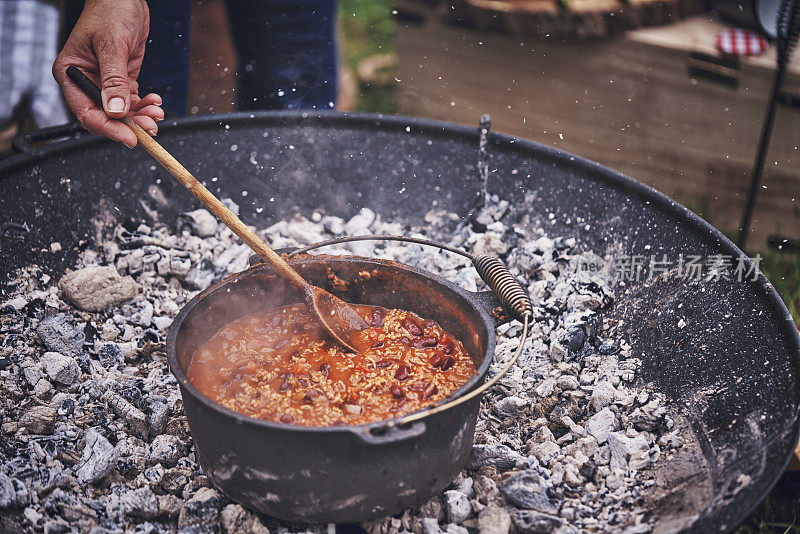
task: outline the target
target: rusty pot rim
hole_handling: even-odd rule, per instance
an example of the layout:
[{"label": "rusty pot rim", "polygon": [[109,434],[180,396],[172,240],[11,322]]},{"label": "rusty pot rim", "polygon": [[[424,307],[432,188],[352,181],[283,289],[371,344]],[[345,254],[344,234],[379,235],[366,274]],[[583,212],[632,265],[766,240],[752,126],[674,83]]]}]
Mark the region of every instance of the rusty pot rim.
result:
[{"label": "rusty pot rim", "polygon": [[[261,271],[270,271],[270,266],[258,262],[244,270],[226,277],[201,291],[183,306],[170,325],[166,341],[166,353],[169,369],[182,388],[205,406],[235,420],[237,424],[249,424],[273,430],[309,432],[341,432],[364,433],[375,427],[384,427],[412,414],[418,414],[426,410],[420,410],[392,418],[354,425],[317,426],[299,425],[288,425],[248,416],[225,407],[206,396],[189,380],[178,360],[175,345],[180,326],[192,310],[205,298],[232,282],[240,280]],[[429,271],[398,262],[376,258],[370,258],[352,255],[305,254],[287,260],[290,264],[294,263],[354,261],[395,267],[428,278],[458,294],[473,306],[487,330],[487,341],[483,359],[474,376],[451,395],[441,400],[432,406],[440,405],[463,396],[483,382],[493,361],[496,344],[495,322],[486,306],[481,303],[478,297],[480,293],[469,291],[446,279]],[[423,416],[423,422],[427,417]]]}]

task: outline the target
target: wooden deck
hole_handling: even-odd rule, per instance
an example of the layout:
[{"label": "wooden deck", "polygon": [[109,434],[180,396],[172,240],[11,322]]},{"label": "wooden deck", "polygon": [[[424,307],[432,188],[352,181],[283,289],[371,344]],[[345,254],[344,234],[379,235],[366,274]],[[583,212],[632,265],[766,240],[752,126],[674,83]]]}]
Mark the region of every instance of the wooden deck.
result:
[{"label": "wooden deck", "polygon": [[[690,50],[708,52],[707,37],[683,40],[683,46],[669,47],[671,37],[662,29],[640,30],[614,39],[600,41],[528,40],[446,24],[419,3],[401,4],[423,17],[425,23],[400,23],[397,32],[399,112],[477,126],[480,115],[488,112],[493,118],[493,129],[557,147],[601,163],[643,181],[693,209],[723,230],[736,230],[741,217],[764,110],[773,75],[766,60],[746,61],[740,66],[738,88],[688,75],[687,62]],[[800,110],[781,106],[778,113],[762,189],[759,193],[750,245],[762,249],[770,232],[800,238]],[[792,73],[785,88],[800,95],[800,77]]]}]

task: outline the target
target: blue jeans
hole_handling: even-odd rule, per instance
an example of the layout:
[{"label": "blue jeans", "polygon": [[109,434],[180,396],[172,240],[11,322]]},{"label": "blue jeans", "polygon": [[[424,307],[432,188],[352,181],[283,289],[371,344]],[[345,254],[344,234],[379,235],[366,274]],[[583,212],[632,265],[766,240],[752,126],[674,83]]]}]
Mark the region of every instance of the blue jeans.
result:
[{"label": "blue jeans", "polygon": [[[239,59],[236,83],[236,102],[238,110],[293,109],[328,109],[334,107],[337,91],[337,51],[335,35],[336,12],[334,0],[226,0],[234,43]],[[156,92],[162,96],[164,109],[170,116],[185,115],[189,81],[189,36],[191,9],[191,0],[149,1],[151,22],[149,36],[139,80],[141,93]],[[67,0],[65,8],[65,28],[70,32],[84,4],[79,0]]]}]

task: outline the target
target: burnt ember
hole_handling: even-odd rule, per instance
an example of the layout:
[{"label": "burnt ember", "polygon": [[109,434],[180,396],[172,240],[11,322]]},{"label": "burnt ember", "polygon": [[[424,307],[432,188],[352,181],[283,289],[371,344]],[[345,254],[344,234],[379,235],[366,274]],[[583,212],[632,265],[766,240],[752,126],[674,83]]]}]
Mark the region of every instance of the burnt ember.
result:
[{"label": "burnt ember", "polygon": [[[290,525],[248,511],[213,488],[198,465],[176,381],[167,368],[163,342],[174,315],[201,289],[230,274],[246,269],[251,251],[203,209],[181,215],[173,226],[119,225],[106,228],[106,237],[83,252],[71,271],[53,280],[34,264],[19,272],[0,309],[0,530],[36,532],[98,531],[175,532],[329,532],[327,525]],[[474,223],[453,228],[455,214],[430,212],[426,228],[409,228],[364,208],[347,220],[318,213],[279,222],[260,232],[276,250],[344,235],[395,234],[424,235],[476,253],[500,256],[528,291],[535,305],[532,336],[518,363],[483,399],[470,461],[449,488],[420,507],[362,525],[369,533],[574,532],[613,530],[649,531],[649,509],[642,496],[656,484],[652,466],[667,461],[685,444],[662,396],[634,383],[640,363],[614,322],[602,317],[615,298],[605,274],[578,272],[579,261],[592,251],[578,250],[574,239],[552,236],[511,212],[507,202],[491,196],[474,215]],[[341,251],[398,261],[429,270],[474,292],[484,285],[466,259],[410,244],[359,242],[340,246]],[[512,356],[520,341],[522,325],[514,320],[499,327],[496,353],[490,374],[497,373]],[[400,368],[391,394],[400,404],[414,388],[434,396],[435,385],[417,381],[412,368]],[[433,347],[424,324],[408,323],[402,343]],[[442,345],[437,365],[446,370],[452,363],[452,346]],[[369,319],[377,326],[385,319],[377,314]]]}]

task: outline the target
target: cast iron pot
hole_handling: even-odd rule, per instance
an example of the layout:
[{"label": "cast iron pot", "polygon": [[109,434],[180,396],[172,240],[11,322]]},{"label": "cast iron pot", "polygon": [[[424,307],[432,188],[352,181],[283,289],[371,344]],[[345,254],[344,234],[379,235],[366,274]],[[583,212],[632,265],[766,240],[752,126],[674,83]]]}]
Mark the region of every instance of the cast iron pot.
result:
[{"label": "cast iron pot", "polygon": [[[232,320],[270,308],[303,301],[303,297],[277,277],[267,265],[257,264],[216,284],[197,295],[179,312],[168,333],[167,354],[170,369],[178,380],[198,460],[207,476],[230,497],[260,512],[283,519],[312,522],[355,522],[394,513],[423,503],[445,488],[465,465],[471,450],[480,401],[478,396],[407,425],[390,426],[385,422],[349,426],[315,427],[287,425],[251,418],[227,409],[201,394],[185,375],[195,349]],[[500,303],[492,292],[472,293],[428,272],[392,262],[348,256],[304,256],[289,263],[308,281],[332,291],[336,289],[328,284],[327,268],[348,283],[348,290],[337,294],[349,302],[404,309],[434,320],[463,343],[479,372],[449,399],[465,395],[485,380],[495,349],[495,322],[489,310]]]}]

